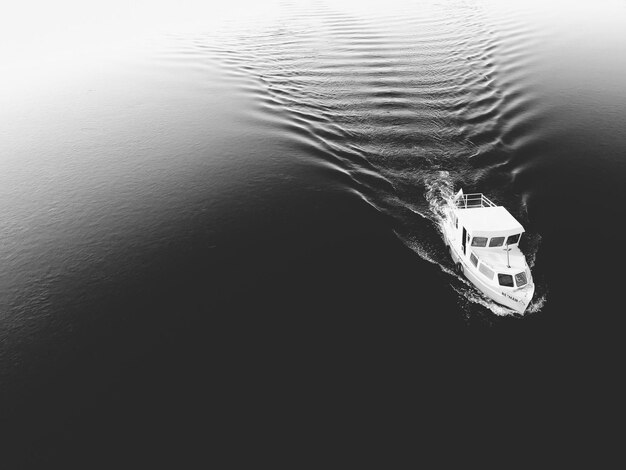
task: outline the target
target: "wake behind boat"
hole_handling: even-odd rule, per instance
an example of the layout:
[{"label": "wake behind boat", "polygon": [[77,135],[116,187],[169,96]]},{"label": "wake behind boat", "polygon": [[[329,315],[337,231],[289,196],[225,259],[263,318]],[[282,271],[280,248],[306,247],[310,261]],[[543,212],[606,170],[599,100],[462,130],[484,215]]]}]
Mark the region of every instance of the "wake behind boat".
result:
[{"label": "wake behind boat", "polygon": [[446,216],[442,225],[444,238],[456,267],[458,273],[466,276],[481,292],[494,301],[519,313],[523,313],[532,299],[535,287],[525,258],[518,245],[524,228],[504,207],[496,205],[481,193],[464,194],[462,188],[447,206],[445,212]]}]

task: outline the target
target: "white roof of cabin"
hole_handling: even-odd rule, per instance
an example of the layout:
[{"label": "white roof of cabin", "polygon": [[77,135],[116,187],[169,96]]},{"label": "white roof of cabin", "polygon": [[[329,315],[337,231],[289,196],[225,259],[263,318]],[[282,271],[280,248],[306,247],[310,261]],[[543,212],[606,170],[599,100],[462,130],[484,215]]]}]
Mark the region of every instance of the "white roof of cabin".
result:
[{"label": "white roof of cabin", "polygon": [[478,235],[501,235],[519,233],[524,231],[522,225],[502,206],[484,207],[461,209],[456,211],[460,225],[464,226],[473,236]]}]

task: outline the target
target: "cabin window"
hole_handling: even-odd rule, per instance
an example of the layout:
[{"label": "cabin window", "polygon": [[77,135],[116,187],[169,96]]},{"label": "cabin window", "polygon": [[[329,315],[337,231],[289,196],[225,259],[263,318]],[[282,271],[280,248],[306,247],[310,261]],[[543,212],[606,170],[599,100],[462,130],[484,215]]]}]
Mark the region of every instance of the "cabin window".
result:
[{"label": "cabin window", "polygon": [[458,228],[458,217],[456,216],[454,216],[455,226],[455,228],[459,229]]},{"label": "cabin window", "polygon": [[490,239],[489,243],[489,247],[499,247],[503,245],[505,237],[494,237]]},{"label": "cabin window", "polygon": [[485,247],[487,244],[488,237],[473,237],[472,239],[471,246],[480,247]]},{"label": "cabin window", "polygon": [[525,272],[521,272],[515,275],[515,280],[518,287],[519,287],[523,286],[527,284],[527,280]]},{"label": "cabin window", "polygon": [[506,274],[498,273],[498,280],[500,285],[503,286],[510,287],[514,287],[513,280],[513,276],[508,274]]},{"label": "cabin window", "polygon": [[486,277],[490,280],[492,280],[494,275],[494,271],[492,270],[484,264],[481,264],[479,268],[479,271]]},{"label": "cabin window", "polygon": [[520,236],[522,234],[517,234],[509,236],[506,243],[509,245],[515,244],[519,242]]},{"label": "cabin window", "polygon": [[477,266],[478,262],[478,260],[474,253],[470,253],[470,259],[474,266]]}]

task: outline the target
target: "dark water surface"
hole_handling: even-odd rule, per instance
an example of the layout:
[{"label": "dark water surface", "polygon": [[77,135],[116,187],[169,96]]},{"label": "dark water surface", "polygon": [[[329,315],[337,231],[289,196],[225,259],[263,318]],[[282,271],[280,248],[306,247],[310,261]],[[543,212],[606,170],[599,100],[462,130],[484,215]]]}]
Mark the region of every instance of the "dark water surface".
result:
[{"label": "dark water surface", "polygon": [[[210,5],[196,14],[194,28],[174,28],[144,48],[106,55],[86,54],[4,64],[0,101],[0,378],[2,390],[2,444],[24,466],[60,461],[90,468],[132,467],[201,456],[217,443],[281,440],[303,431],[333,440],[382,416],[381,404],[404,416],[416,401],[428,409],[441,383],[455,383],[444,407],[456,409],[480,379],[468,372],[483,362],[500,398],[522,391],[527,399],[539,390],[555,414],[565,417],[568,399],[546,386],[560,381],[578,392],[612,390],[621,306],[621,232],[626,196],[626,4],[617,2],[551,5],[491,2],[387,2],[382,6],[318,1],[235,7],[222,19]],[[437,227],[442,201],[461,187],[467,192],[483,192],[507,208],[526,228],[523,244],[538,287],[529,311],[520,317],[490,302],[455,274]],[[575,400],[579,416],[592,416],[581,403]]]}]

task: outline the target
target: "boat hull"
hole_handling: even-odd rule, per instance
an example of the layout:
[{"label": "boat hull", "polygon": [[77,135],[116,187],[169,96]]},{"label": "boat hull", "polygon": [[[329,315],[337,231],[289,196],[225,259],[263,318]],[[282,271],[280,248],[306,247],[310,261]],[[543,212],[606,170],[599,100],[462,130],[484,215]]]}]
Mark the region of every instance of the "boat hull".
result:
[{"label": "boat hull", "polygon": [[497,303],[502,305],[518,313],[524,313],[532,297],[533,286],[529,286],[522,289],[509,292],[498,290],[484,283],[481,279],[473,270],[470,266],[464,263],[463,269],[463,273],[466,278],[486,296]]},{"label": "boat hull", "polygon": [[524,313],[528,306],[534,293],[534,286],[531,282],[526,287],[510,290],[501,289],[496,286],[492,286],[483,281],[477,271],[466,259],[455,245],[444,225],[444,235],[445,241],[449,248],[452,259],[456,266],[460,266],[459,274],[463,274],[474,286],[488,298],[497,303],[518,313]]}]

